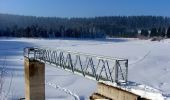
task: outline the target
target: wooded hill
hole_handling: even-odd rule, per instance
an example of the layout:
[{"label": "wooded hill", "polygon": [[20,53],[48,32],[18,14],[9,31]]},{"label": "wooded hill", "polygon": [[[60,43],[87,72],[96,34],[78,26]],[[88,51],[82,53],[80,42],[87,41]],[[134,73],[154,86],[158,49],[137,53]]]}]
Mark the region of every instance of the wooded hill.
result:
[{"label": "wooded hill", "polygon": [[103,38],[107,36],[112,37],[136,37],[140,34],[140,35],[153,37],[154,36],[160,36],[165,37],[166,33],[168,37],[170,37],[168,32],[170,32],[170,18],[168,17],[156,16],[105,16],[101,17],[85,18],[70,18],[48,17],[42,17],[28,16],[14,15],[4,14],[0,14],[0,36],[21,37],[42,37],[46,38],[53,37],[53,38],[58,37],[63,37],[84,38]]}]

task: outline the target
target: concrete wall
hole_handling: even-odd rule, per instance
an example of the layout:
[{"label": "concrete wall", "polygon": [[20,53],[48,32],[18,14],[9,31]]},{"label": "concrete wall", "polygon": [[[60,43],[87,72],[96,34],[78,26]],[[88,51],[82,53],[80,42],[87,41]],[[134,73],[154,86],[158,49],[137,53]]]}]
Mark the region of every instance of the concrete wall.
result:
[{"label": "concrete wall", "polygon": [[90,100],[97,100],[95,99],[100,100],[100,99],[103,100],[111,100],[111,98],[108,98],[97,93],[93,93],[90,97]]},{"label": "concrete wall", "polygon": [[101,93],[100,94],[113,99],[114,100],[137,100],[138,96],[130,93],[126,92],[114,87],[107,85],[106,85],[102,83],[98,83],[97,88],[97,93]]}]

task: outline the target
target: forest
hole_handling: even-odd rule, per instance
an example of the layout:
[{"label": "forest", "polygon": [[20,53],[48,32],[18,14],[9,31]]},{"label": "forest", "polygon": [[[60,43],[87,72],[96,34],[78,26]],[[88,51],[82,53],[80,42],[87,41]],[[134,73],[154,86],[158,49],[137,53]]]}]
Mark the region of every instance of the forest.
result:
[{"label": "forest", "polygon": [[71,38],[96,38],[117,37],[126,37],[130,38],[143,37],[165,37],[170,38],[170,19],[169,17],[157,16],[107,16],[99,17],[77,18],[71,18],[49,17],[42,17],[30,16],[16,15],[4,14],[0,14],[0,36],[11,37],[31,37],[52,38],[66,38],[64,37]]}]

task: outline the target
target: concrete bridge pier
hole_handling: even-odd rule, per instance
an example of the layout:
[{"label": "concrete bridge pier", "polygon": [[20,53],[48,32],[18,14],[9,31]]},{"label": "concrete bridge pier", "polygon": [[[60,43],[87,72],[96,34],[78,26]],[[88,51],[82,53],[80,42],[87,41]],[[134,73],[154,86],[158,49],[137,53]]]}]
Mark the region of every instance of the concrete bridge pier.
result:
[{"label": "concrete bridge pier", "polygon": [[45,100],[45,64],[41,62],[30,58],[30,59],[25,57],[24,65],[25,67],[25,99],[28,100]]}]

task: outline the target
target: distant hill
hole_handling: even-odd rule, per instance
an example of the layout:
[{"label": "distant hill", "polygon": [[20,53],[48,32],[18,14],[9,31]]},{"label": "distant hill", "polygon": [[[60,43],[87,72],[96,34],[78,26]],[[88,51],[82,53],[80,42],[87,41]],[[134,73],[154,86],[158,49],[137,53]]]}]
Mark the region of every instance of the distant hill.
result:
[{"label": "distant hill", "polygon": [[[38,37],[42,35],[40,34],[47,34],[43,36],[46,37],[58,37],[62,36],[73,37],[103,37],[107,35],[110,36],[116,36],[131,37],[135,37],[138,29],[146,29],[159,28],[168,28],[170,25],[170,19],[169,17],[155,16],[105,16],[101,17],[85,18],[68,18],[50,17],[46,17],[26,16],[16,15],[4,14],[0,14],[0,36],[8,34],[8,35],[13,36],[18,36],[22,35],[21,37],[25,36],[29,36],[29,34],[32,34],[30,37],[34,36]],[[36,33],[40,31],[41,31],[45,32],[43,33],[42,32],[38,34]],[[23,32],[21,34],[15,35],[19,32]],[[35,31],[33,32],[31,33],[31,31]],[[18,31],[17,32],[17,33],[14,32]]]}]

